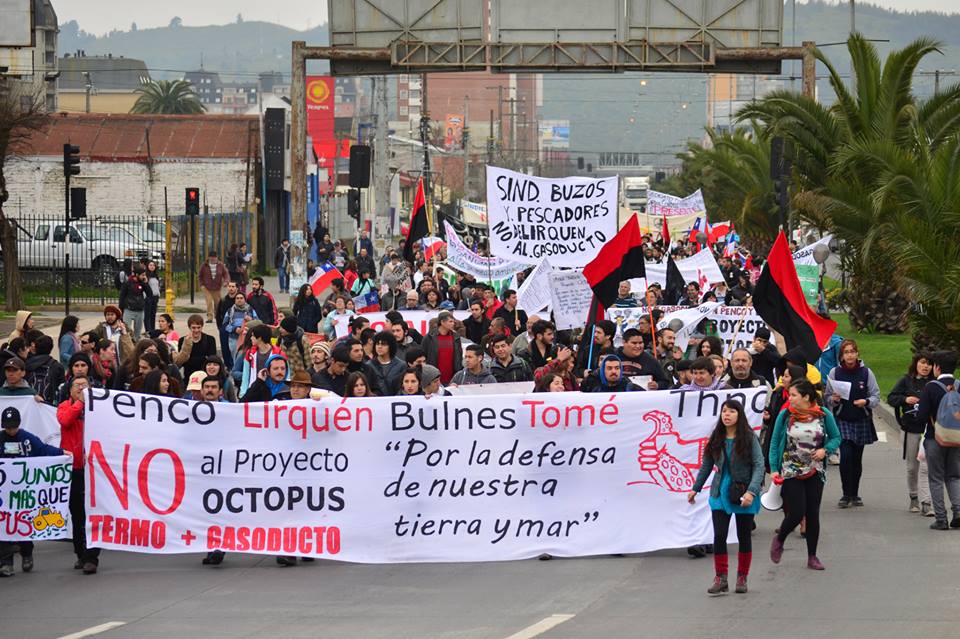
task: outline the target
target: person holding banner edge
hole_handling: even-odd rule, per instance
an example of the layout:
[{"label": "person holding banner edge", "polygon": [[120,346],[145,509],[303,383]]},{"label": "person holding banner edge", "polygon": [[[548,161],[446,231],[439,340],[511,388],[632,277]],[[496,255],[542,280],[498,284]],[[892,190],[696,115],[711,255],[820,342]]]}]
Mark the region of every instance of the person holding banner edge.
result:
[{"label": "person holding banner edge", "polygon": [[752,556],[751,530],[760,506],[759,496],[765,468],[760,443],[746,419],[743,406],[738,400],[727,400],[721,405],[720,417],[709,439],[695,483],[686,498],[691,505],[712,472],[717,469],[711,486],[709,503],[712,513],[714,533],[714,559],[716,575],[708,593],[716,596],[728,591],[727,575],[728,571],[727,536],[731,517],[735,517],[738,542],[738,564],[735,591],[742,594],[748,591],[747,582]]}]

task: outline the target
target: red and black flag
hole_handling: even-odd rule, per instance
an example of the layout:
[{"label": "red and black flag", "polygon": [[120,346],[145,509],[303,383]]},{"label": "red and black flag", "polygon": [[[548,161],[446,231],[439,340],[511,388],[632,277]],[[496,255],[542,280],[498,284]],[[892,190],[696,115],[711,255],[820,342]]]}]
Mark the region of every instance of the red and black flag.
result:
[{"label": "red and black flag", "polygon": [[603,246],[597,255],[583,270],[583,274],[594,292],[596,300],[606,308],[612,307],[618,296],[619,283],[630,278],[646,278],[642,239],[637,219],[634,215],[625,226],[608,242]]},{"label": "red and black flag", "polygon": [[807,303],[800,284],[785,235],[781,230],[771,251],[754,291],[753,306],[764,321],[773,329],[783,335],[788,350],[800,346],[809,362],[814,363],[819,359],[823,348],[836,330],[836,322],[821,317],[814,312]]},{"label": "red and black flag", "polygon": [[685,296],[687,283],[672,257],[668,255],[667,258],[666,281],[663,291],[663,303],[666,305],[677,305]]},{"label": "red and black flag", "polygon": [[403,254],[403,258],[415,266],[414,261],[414,254],[419,241],[428,236],[429,231],[423,181],[422,176],[418,181],[417,189],[407,234],[405,240]]}]

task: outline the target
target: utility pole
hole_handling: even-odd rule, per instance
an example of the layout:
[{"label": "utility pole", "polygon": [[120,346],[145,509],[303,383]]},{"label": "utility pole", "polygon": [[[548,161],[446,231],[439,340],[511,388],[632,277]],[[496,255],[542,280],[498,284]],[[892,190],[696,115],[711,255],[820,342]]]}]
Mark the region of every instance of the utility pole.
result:
[{"label": "utility pole", "polygon": [[489,129],[487,143],[487,164],[492,166],[494,159],[494,150],[495,146],[494,129],[494,110],[490,108],[489,117]]},{"label": "utility pole", "polygon": [[856,31],[855,12],[856,14],[855,0],[850,0],[850,35],[854,34]]},{"label": "utility pole", "polygon": [[516,99],[511,97],[510,102],[510,147],[513,152],[513,158],[512,167],[514,170],[518,170],[517,148],[516,135],[517,131],[516,106]]},{"label": "utility pole", "polygon": [[[376,205],[373,224],[376,238],[376,228],[380,220],[383,229],[382,221],[389,219],[390,187],[388,127],[387,76],[378,76],[373,79],[375,83],[374,95],[375,105],[375,136],[373,178],[374,194]],[[385,247],[390,243],[387,239],[383,238]]]},{"label": "utility pole", "polygon": [[421,74],[421,104],[420,135],[423,148],[423,158],[422,175],[428,224],[431,234],[434,228],[433,219],[432,196],[430,174],[430,161],[429,154],[430,134],[430,126],[429,113],[427,109],[427,73]]},{"label": "utility pole", "polygon": [[503,147],[504,143],[503,130],[503,86],[498,86],[498,111],[497,128],[498,126],[497,147],[498,155],[501,163],[503,159]]},{"label": "utility pole", "polygon": [[463,198],[467,200],[469,191],[469,100],[469,95],[464,95],[464,116],[462,134],[463,162]]}]

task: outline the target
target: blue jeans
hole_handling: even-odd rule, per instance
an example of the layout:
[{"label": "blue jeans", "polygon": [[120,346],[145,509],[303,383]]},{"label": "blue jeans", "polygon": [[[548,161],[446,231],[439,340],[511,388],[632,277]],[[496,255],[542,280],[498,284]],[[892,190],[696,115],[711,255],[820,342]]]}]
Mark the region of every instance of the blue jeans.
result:
[{"label": "blue jeans", "polygon": [[289,293],[289,285],[290,277],[288,273],[285,268],[279,268],[278,271],[278,276],[279,282],[280,292],[285,293]]}]

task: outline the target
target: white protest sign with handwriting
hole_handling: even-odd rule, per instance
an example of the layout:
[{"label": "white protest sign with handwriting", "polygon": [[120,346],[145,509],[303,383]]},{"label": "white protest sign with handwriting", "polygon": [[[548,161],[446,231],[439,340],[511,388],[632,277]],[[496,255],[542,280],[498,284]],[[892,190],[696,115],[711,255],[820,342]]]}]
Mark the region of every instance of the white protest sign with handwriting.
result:
[{"label": "white protest sign with handwriting", "polygon": [[35,541],[72,538],[72,530],[69,507],[71,476],[73,464],[72,459],[65,455],[48,457],[20,457],[0,458],[0,541]]},{"label": "white protest sign with handwriting", "polygon": [[592,299],[593,293],[586,279],[580,270],[569,270],[567,271],[554,271],[549,274],[549,284],[552,310],[557,330],[562,330],[585,327]]},{"label": "white protest sign with handwriting", "polygon": [[487,202],[493,255],[527,264],[536,264],[548,257],[553,267],[584,267],[618,231],[617,177],[598,179],[575,177],[556,179],[541,178],[487,165]]},{"label": "white protest sign with handwriting", "polygon": [[549,276],[553,269],[548,260],[544,259],[527,277],[517,292],[518,306],[529,314],[541,312],[545,309],[549,310],[551,303],[551,297]]}]

